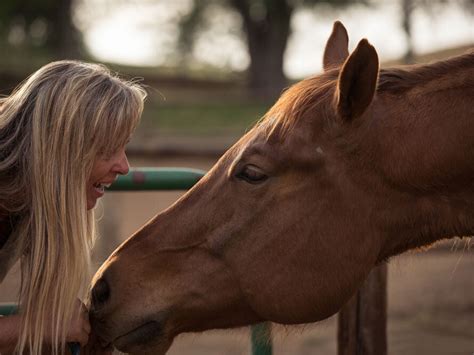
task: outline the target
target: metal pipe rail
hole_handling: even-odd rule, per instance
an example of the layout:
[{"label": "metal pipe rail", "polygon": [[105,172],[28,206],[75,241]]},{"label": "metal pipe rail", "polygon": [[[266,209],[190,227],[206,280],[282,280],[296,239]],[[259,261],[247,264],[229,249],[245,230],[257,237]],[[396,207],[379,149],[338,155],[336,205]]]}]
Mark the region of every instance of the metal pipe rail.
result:
[{"label": "metal pipe rail", "polygon": [[170,190],[188,190],[202,178],[206,172],[198,169],[184,168],[155,168],[144,167],[140,168],[131,168],[128,174],[123,176],[119,176],[115,182],[107,189],[110,191],[147,191]]}]

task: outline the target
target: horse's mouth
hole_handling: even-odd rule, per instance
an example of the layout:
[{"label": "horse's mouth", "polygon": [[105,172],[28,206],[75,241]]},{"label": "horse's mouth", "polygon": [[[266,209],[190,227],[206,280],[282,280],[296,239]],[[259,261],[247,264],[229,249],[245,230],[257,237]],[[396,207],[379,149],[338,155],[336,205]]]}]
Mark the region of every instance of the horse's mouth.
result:
[{"label": "horse's mouth", "polygon": [[134,353],[137,349],[141,349],[144,347],[148,347],[148,345],[156,345],[156,341],[164,336],[163,327],[159,322],[155,321],[149,321],[118,337],[112,341],[113,346],[123,352]]}]

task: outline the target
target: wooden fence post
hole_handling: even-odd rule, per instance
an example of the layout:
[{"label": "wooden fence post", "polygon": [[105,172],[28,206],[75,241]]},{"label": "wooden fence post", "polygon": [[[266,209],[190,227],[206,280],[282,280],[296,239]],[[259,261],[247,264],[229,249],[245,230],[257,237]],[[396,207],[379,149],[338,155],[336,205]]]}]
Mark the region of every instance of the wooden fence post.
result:
[{"label": "wooden fence post", "polygon": [[387,349],[387,265],[383,263],[372,270],[362,286],[358,291],[339,313],[338,320],[338,355],[387,355]]}]

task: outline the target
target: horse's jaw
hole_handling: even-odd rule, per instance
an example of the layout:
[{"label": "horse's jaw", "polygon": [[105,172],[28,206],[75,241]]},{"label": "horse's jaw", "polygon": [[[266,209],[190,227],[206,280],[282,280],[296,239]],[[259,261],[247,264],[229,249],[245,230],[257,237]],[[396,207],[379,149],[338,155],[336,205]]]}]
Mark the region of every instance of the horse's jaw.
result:
[{"label": "horse's jaw", "polygon": [[166,323],[161,322],[158,317],[147,321],[142,319],[134,322],[128,319],[124,319],[116,321],[108,319],[106,323],[101,315],[95,312],[91,312],[90,317],[92,328],[93,342],[102,344],[98,347],[108,347],[112,346],[122,352],[130,354],[156,354],[158,355],[165,354],[172,344],[174,337],[166,328]]},{"label": "horse's jaw", "polygon": [[146,323],[131,331],[115,339],[112,343],[113,346],[122,352],[133,354],[143,354],[141,355],[149,354],[160,355],[165,354],[172,344],[173,338],[166,337],[165,335],[161,334],[161,326],[158,322],[153,322]]}]

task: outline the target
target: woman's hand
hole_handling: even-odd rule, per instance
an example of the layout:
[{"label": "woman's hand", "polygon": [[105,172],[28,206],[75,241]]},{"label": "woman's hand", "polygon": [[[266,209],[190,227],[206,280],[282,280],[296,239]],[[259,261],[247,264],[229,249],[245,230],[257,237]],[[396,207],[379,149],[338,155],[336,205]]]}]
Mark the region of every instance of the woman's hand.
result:
[{"label": "woman's hand", "polygon": [[81,344],[81,346],[85,346],[88,342],[91,329],[89,318],[88,311],[85,305],[79,300],[77,300],[76,305],[68,331],[66,335],[66,342],[76,342]]},{"label": "woman's hand", "polygon": [[[84,346],[89,342],[89,335],[91,331],[91,327],[89,321],[88,311],[84,304],[79,300],[77,300],[71,322],[66,333],[66,342],[76,342]],[[12,315],[14,316],[0,317],[0,354],[7,354],[13,352],[19,337],[21,321],[21,315]],[[52,336],[49,332],[44,335],[44,343],[47,346],[52,344]],[[45,328],[46,329],[50,329],[50,324],[51,320],[49,320]],[[111,351],[102,353],[98,352],[96,354],[111,354]]]},{"label": "woman's hand", "polygon": [[[82,344],[80,346],[85,346],[88,342],[91,327],[89,322],[88,311],[84,304],[77,298],[74,308],[73,314],[69,325],[67,329],[65,342],[70,343],[74,342]],[[47,344],[52,344],[52,336],[50,332],[47,332],[44,336],[44,342]],[[45,329],[51,329],[51,327],[47,325]],[[51,320],[47,321],[51,323]]]},{"label": "woman's hand", "polygon": [[81,349],[81,355],[112,355],[113,351],[113,347],[109,345],[105,347],[101,345],[101,343],[97,336],[96,336],[93,332],[89,338],[89,342],[85,348]]},{"label": "woman's hand", "polygon": [[66,336],[66,341],[69,343],[73,342],[80,343],[81,347],[81,354],[89,355],[112,355],[113,348],[109,347],[104,348],[100,343],[97,337],[93,334],[91,334],[91,326],[89,320],[89,314],[85,305],[79,300],[77,300],[76,309],[73,315],[69,330]]},{"label": "woman's hand", "polygon": [[13,316],[0,317],[0,354],[12,354],[16,346],[18,340],[20,328],[21,321],[21,317],[18,315],[11,315]]}]

